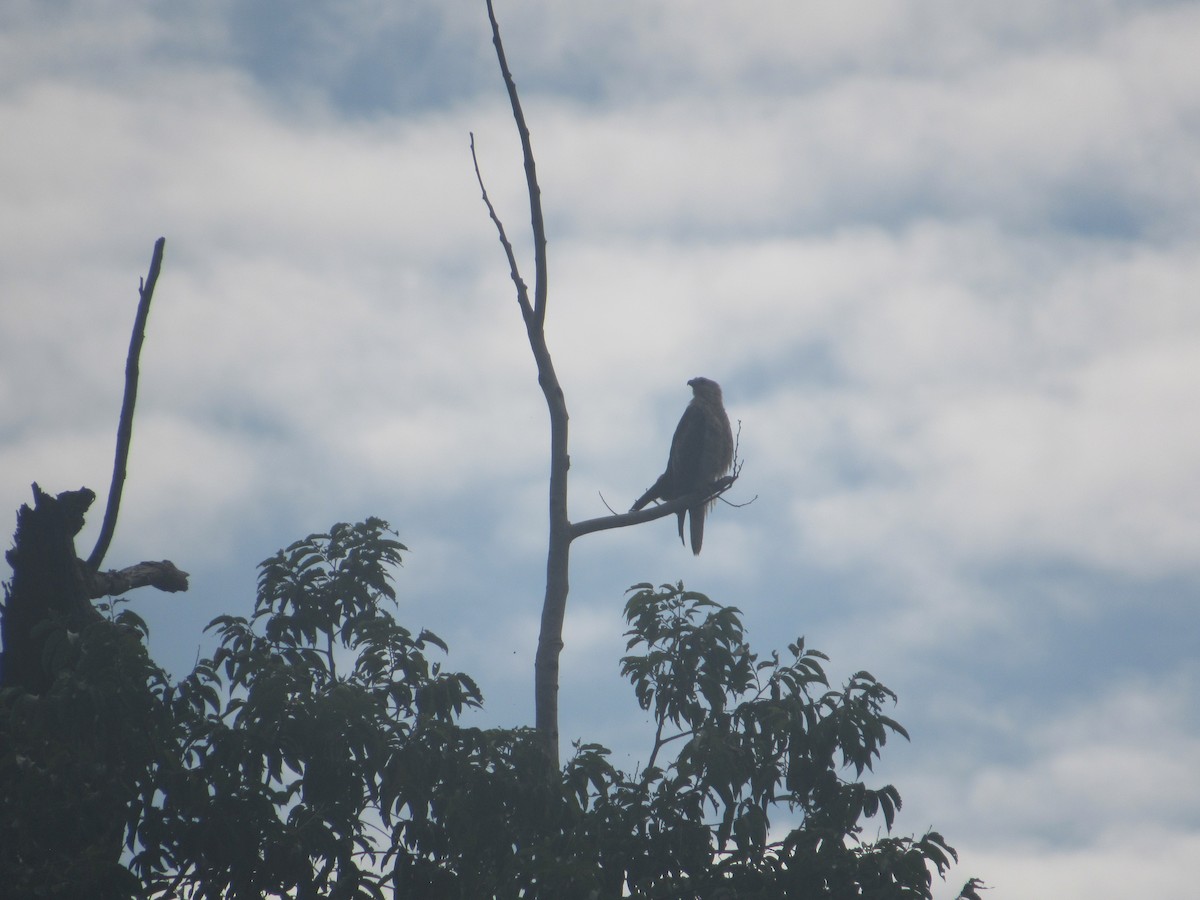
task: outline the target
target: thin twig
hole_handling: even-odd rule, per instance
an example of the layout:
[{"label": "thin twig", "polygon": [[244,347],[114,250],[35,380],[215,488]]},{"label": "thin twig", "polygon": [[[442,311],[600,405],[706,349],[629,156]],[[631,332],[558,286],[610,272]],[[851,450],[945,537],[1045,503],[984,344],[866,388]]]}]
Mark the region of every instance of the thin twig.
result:
[{"label": "thin twig", "polygon": [[139,286],[140,300],[130,343],[125,373],[125,388],[119,422],[112,480],[100,533],[95,546],[87,561],[87,566],[93,571],[98,571],[114,534],[126,473],[126,467],[131,442],[133,417],[136,400],[139,371],[139,361],[150,304],[161,267],[166,238],[160,237],[155,244],[148,276]]},{"label": "thin twig", "polygon": [[664,723],[660,720],[655,739],[655,746],[651,756],[646,765],[647,770],[655,766],[658,753],[663,747],[672,742],[680,739],[693,736],[696,732],[692,730],[681,732],[662,739],[661,735]]},{"label": "thin twig", "polygon": [[510,275],[517,289],[517,299],[527,325],[532,322],[533,311],[528,298],[528,288],[520,274],[514,251],[503,224],[491,201],[482,177],[476,152],[473,132],[470,132],[470,149],[475,172],[482,196],[489,215],[495,226],[510,267]]},{"label": "thin twig", "polygon": [[[743,422],[739,419],[737,423],[737,430],[735,436],[735,443],[732,467],[732,476],[734,480],[740,477],[741,472],[744,465],[744,460],[739,459],[740,437]],[[722,503],[734,508],[740,508],[750,505],[758,499],[757,494],[749,500],[742,503],[734,503],[725,499],[723,496],[719,495],[714,499],[720,499]]]},{"label": "thin twig", "polygon": [[734,503],[725,499],[722,495],[714,499],[718,499],[724,504],[733,508],[742,508],[750,505],[757,500],[759,495],[757,494],[748,500],[740,503]]}]

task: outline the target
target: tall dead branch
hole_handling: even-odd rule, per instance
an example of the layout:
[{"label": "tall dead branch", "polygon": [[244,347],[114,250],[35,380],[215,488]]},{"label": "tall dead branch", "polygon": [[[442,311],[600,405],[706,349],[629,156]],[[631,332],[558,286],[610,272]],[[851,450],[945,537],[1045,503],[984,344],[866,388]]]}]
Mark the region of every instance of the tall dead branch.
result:
[{"label": "tall dead branch", "polygon": [[155,244],[149,275],[140,285],[140,299],[127,360],[124,398],[119,422],[112,485],[98,542],[86,563],[76,556],[74,541],[96,496],[88,487],[52,496],[33,484],[34,504],[19,509],[13,546],[5,555],[14,572],[0,612],[0,630],[5,650],[0,666],[0,686],[22,686],[35,693],[48,685],[42,654],[47,622],[57,623],[74,632],[101,617],[89,601],[148,585],[168,592],[187,591],[188,575],[168,560],[142,562],[121,570],[99,570],[114,533],[126,471],[137,391],[138,365],[150,303],[161,266],[165,241],[161,237]]},{"label": "tall dead branch", "polygon": [[546,341],[544,329],[548,292],[545,224],[530,135],[514,80],[506,58],[492,1],[486,3],[497,57],[521,141],[534,245],[534,280],[532,304],[512,248],[488,195],[480,174],[472,137],[471,150],[483,197],[506,254],[538,374],[538,381],[548,406],[551,428],[549,503],[549,537],[546,584],[538,646],[535,661],[535,726],[547,756],[558,763],[558,678],[564,616],[569,585],[568,570],[570,540],[567,512],[568,414],[565,400]]},{"label": "tall dead branch", "polygon": [[95,546],[87,561],[88,568],[98,571],[114,535],[126,472],[126,468],[131,441],[133,417],[136,402],[139,372],[139,362],[151,300],[161,268],[166,238],[160,237],[155,244],[148,276],[139,286],[140,299],[131,336],[125,371],[125,387],[119,421],[112,479],[101,530]]}]

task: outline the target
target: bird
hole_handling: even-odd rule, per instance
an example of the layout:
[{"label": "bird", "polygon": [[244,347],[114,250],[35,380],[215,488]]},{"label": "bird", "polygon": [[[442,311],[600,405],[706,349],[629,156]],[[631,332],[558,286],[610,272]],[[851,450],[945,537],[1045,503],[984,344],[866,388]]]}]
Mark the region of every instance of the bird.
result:
[{"label": "bird", "polygon": [[[638,511],[654,500],[668,501],[691,494],[703,492],[728,471],[733,464],[734,440],[728,416],[724,408],[721,387],[714,381],[705,377],[697,377],[686,382],[693,390],[693,397],[683,414],[674,432],[665,471],[647,491],[633,504],[631,511]],[[678,512],[678,531],[682,543],[685,515],[690,517],[689,535],[693,554],[699,555],[703,541],[704,523],[707,511],[715,500],[709,500]]]}]

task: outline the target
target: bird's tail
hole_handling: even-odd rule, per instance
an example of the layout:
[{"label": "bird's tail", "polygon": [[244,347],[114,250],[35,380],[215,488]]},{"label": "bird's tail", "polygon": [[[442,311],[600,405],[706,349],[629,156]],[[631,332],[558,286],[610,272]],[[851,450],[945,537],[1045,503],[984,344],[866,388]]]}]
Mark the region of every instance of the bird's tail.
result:
[{"label": "bird's tail", "polygon": [[[693,554],[698,556],[702,547],[704,532],[704,527],[708,504],[703,504],[689,509],[690,525],[690,541]],[[681,541],[682,539],[682,512],[679,521]]]}]

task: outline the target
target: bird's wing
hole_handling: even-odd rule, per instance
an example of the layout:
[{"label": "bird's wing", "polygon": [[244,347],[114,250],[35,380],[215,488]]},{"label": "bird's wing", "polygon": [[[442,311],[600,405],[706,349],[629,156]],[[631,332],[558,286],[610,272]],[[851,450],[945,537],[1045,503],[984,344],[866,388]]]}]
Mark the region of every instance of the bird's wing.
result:
[{"label": "bird's wing", "polygon": [[674,498],[690,493],[703,486],[703,469],[705,457],[705,446],[708,440],[708,428],[704,412],[698,404],[692,402],[686,409],[678,424],[673,436],[669,457],[667,472],[671,477],[670,490]]},{"label": "bird's wing", "polygon": [[700,481],[710,483],[715,481],[727,472],[732,464],[734,448],[734,440],[728,416],[721,404],[709,404],[705,410],[705,440],[703,446],[703,455],[700,471]]},{"label": "bird's wing", "polygon": [[666,500],[669,492],[670,472],[664,472],[649,489],[640,496],[631,507],[631,511],[636,511],[641,509],[653,500]]}]

